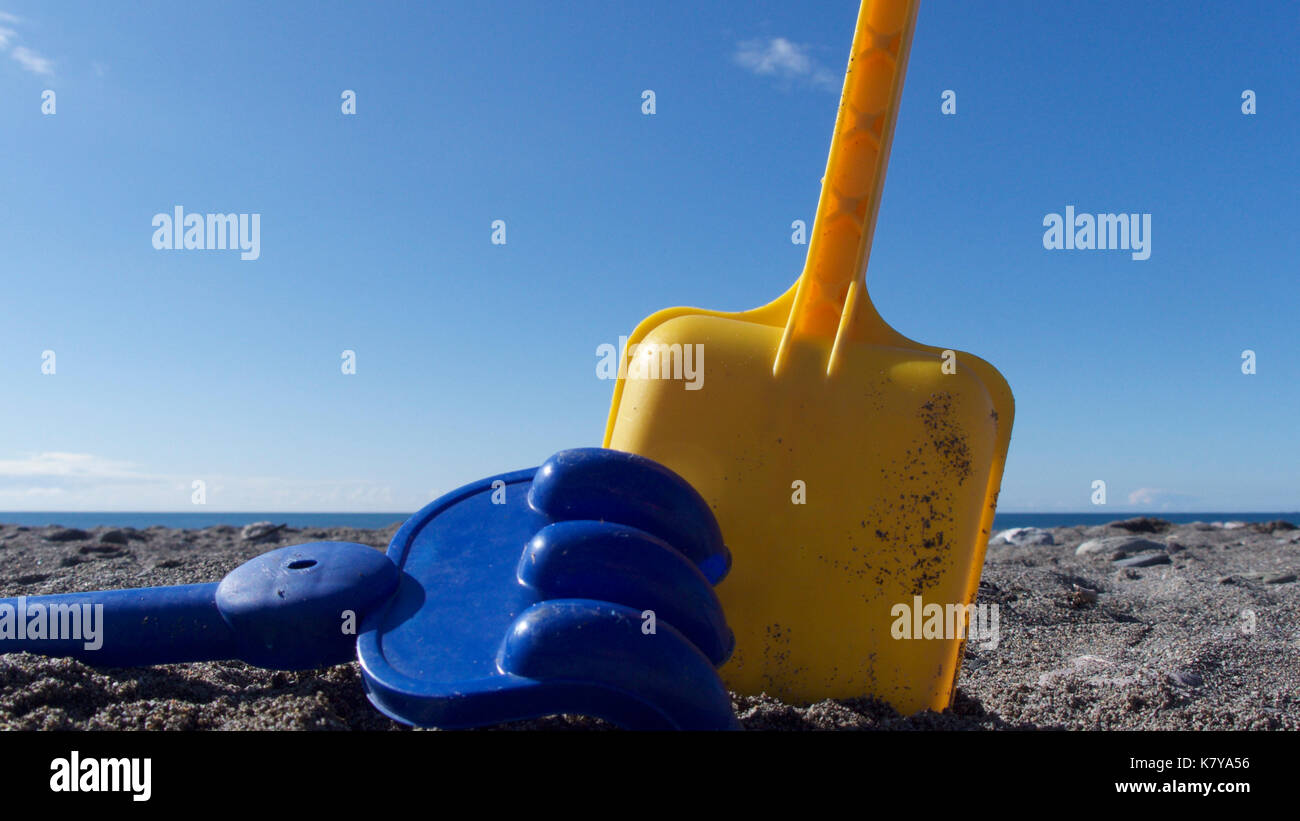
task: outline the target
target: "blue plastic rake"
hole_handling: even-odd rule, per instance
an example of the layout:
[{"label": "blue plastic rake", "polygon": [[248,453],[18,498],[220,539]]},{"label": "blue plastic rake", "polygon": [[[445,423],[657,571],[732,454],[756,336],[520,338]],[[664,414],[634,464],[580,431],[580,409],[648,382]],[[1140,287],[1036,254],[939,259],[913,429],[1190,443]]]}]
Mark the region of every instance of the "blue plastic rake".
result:
[{"label": "blue plastic rake", "polygon": [[[121,667],[231,659],[271,669],[311,669],[359,659],[368,698],[379,710],[402,723],[458,729],[568,712],[603,718],[630,729],[735,729],[739,727],[715,667],[727,660],[734,644],[713,588],[729,570],[730,558],[713,515],[700,495],[675,473],[643,457],[601,448],[558,452],[539,468],[490,477],[445,495],[406,520],[384,555],[359,543],[318,542],[275,549],[240,566],[219,583],[0,599],[0,637],[6,616],[15,619],[21,635],[0,639],[0,650],[76,658],[94,666]],[[68,630],[100,605],[99,647]]]}]

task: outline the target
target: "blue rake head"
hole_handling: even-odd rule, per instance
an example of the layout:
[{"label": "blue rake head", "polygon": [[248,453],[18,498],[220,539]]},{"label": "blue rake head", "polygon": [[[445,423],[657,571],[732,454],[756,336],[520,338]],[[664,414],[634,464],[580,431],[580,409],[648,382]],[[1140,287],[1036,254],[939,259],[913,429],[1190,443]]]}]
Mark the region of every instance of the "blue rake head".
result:
[{"label": "blue rake head", "polygon": [[713,515],[700,495],[676,474],[643,457],[600,448],[559,452],[539,468],[494,476],[447,494],[411,517],[394,537],[386,557],[363,545],[322,541],[268,552],[236,568],[221,583],[0,599],[0,651],[75,657],[93,665],[114,667],[229,659],[275,669],[309,669],[359,659],[368,697],[377,708],[400,722],[456,729],[566,712],[602,717],[630,729],[736,729],[738,724],[715,668],[728,658],[733,642],[713,587],[728,571],[730,558]]},{"label": "blue rake head", "polygon": [[357,644],[368,696],[380,710],[399,720],[420,725],[459,727],[559,713],[593,714],[627,727],[717,729],[737,727],[729,697],[714,668],[729,657],[734,642],[713,589],[730,565],[715,518],[701,497],[676,474],[641,456],[599,449],[561,451],[537,469],[485,479],[440,498],[412,517],[393,538],[388,554],[402,573],[396,596],[367,619]]}]

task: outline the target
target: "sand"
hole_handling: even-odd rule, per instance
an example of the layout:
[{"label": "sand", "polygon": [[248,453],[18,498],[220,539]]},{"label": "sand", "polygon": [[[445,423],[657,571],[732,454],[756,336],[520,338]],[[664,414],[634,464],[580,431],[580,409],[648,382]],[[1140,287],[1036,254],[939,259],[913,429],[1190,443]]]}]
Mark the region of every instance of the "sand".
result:
[{"label": "sand", "polygon": [[[1052,528],[1052,544],[990,545],[980,588],[980,602],[999,606],[1000,632],[996,650],[968,644],[954,704],[948,711],[905,717],[870,699],[792,706],[764,697],[735,697],[738,716],[748,729],[786,730],[835,729],[1300,729],[1300,531],[1285,523],[1226,527],[1221,524],[1170,525],[1159,520],[1134,520],[1098,527]],[[230,662],[100,671],[76,662],[13,653],[0,657],[0,729],[227,729],[402,730],[367,704],[355,664],[302,673],[272,672]],[[331,538],[385,547],[397,524],[387,530],[285,528],[253,542],[232,527],[74,532],[0,524],[0,594],[10,596],[213,581],[252,556],[283,545]],[[609,724],[580,717],[551,717],[496,729],[608,729]],[[1087,542],[1098,551],[1077,555],[1078,546]],[[1117,566],[1117,558],[1149,566]]]}]

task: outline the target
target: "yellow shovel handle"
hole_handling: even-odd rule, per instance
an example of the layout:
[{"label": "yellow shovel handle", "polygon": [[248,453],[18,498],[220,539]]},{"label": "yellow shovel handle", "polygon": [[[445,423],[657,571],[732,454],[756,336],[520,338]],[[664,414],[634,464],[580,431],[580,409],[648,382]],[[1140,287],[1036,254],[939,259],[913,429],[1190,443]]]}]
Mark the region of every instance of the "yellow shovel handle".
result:
[{"label": "yellow shovel handle", "polygon": [[844,319],[846,301],[851,285],[862,280],[869,257],[916,18],[920,0],[862,0],[805,268],[800,278],[774,368],[778,372],[791,341],[805,337],[833,341]]}]

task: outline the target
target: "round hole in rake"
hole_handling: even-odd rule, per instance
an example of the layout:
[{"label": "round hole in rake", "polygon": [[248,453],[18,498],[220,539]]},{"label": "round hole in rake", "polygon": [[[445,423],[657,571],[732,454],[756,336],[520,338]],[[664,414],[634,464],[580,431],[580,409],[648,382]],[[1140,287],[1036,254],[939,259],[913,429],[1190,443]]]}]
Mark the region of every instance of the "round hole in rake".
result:
[{"label": "round hole in rake", "polygon": [[303,570],[315,566],[318,562],[313,559],[300,559],[291,562],[286,566],[292,570]]}]

